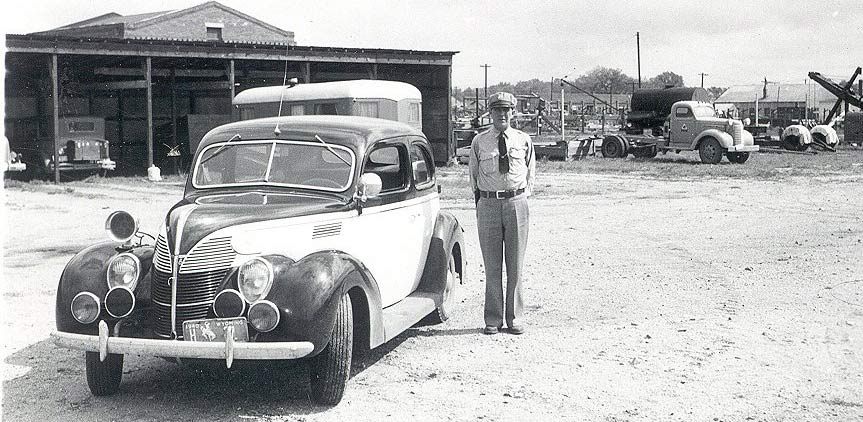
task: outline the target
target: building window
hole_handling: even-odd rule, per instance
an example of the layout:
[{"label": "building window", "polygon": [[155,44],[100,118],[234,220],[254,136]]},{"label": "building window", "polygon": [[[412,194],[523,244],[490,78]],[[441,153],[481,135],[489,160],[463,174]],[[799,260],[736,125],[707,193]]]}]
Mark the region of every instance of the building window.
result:
[{"label": "building window", "polygon": [[222,41],[222,28],[216,28],[208,27],[207,30],[207,40],[216,41]]}]

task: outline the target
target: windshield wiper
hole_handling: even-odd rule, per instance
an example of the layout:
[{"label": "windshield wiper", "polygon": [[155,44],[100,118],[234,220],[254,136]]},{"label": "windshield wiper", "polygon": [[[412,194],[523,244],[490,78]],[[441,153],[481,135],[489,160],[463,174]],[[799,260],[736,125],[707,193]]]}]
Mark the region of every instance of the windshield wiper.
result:
[{"label": "windshield wiper", "polygon": [[317,135],[315,135],[315,139],[322,143],[330,152],[347,165],[350,166],[352,165],[345,159],[336,153],[328,143],[327,143]]},{"label": "windshield wiper", "polygon": [[202,165],[214,158],[220,154],[224,151],[226,146],[233,141],[241,138],[241,137],[238,133],[231,138],[223,144],[211,155],[205,159],[201,161],[199,165]]}]

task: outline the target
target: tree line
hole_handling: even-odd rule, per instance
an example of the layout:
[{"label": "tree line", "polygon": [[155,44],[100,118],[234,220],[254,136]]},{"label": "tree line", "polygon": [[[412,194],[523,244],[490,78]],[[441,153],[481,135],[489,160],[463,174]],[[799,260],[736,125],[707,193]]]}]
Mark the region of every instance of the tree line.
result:
[{"label": "tree line", "polygon": [[[589,92],[599,94],[631,94],[633,90],[638,89],[638,80],[627,75],[620,69],[599,66],[573,79],[565,79],[569,82]],[[488,93],[503,91],[519,95],[528,95],[532,93],[545,97],[549,96],[550,91],[559,92],[561,83],[559,78],[555,78],[551,81],[542,81],[535,78],[530,80],[515,83],[503,82],[488,86]],[[657,75],[641,82],[641,88],[663,88],[667,86],[685,87],[683,77],[671,71],[665,71]],[[453,87],[453,97],[460,102],[467,98],[474,98],[476,93],[476,87],[469,87],[463,88]],[[716,87],[711,87],[706,89],[714,99],[723,93],[728,88]],[[483,87],[479,87],[479,97],[483,98],[484,92]],[[570,87],[565,87],[567,92],[575,91]]]}]

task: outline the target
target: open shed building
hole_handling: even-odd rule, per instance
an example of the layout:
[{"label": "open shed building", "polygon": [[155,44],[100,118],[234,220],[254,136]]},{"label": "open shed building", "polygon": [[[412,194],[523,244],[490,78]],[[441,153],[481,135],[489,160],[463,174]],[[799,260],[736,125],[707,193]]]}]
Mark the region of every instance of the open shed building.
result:
[{"label": "open shed building", "polygon": [[292,33],[275,27],[216,2],[208,2],[187,9],[127,16],[111,13],[44,32],[6,36],[5,133],[14,151],[34,150],[36,143],[54,140],[58,119],[68,116],[97,116],[105,119],[105,137],[110,143],[110,158],[117,162],[117,174],[140,174],[153,164],[168,172],[187,169],[193,151],[188,151],[189,140],[198,138],[217,125],[231,121],[231,101],[235,94],[248,88],[282,84],[286,76],[307,83],[357,79],[379,79],[406,82],[418,87],[422,95],[422,128],[433,146],[436,163],[445,163],[455,152],[450,119],[451,64],[455,52],[297,46]]}]

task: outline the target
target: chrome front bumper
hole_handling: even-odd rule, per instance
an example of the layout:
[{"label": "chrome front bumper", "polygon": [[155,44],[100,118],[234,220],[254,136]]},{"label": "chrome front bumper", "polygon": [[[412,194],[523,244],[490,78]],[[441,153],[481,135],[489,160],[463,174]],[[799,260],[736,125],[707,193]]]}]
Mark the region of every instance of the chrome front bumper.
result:
[{"label": "chrome front bumper", "polygon": [[759,151],[760,146],[756,145],[732,145],[726,150],[729,152],[752,152]]},{"label": "chrome front bumper", "polygon": [[301,358],[310,354],[314,349],[312,342],[234,342],[232,335],[224,342],[202,342],[148,339],[121,337],[111,337],[106,323],[102,320],[99,325],[99,336],[60,332],[53,332],[51,336],[54,343],[58,346],[71,349],[98,352],[103,362],[109,354],[135,354],[165,357],[219,359],[225,359],[228,369],[232,364],[234,359],[249,360],[280,360]]}]

